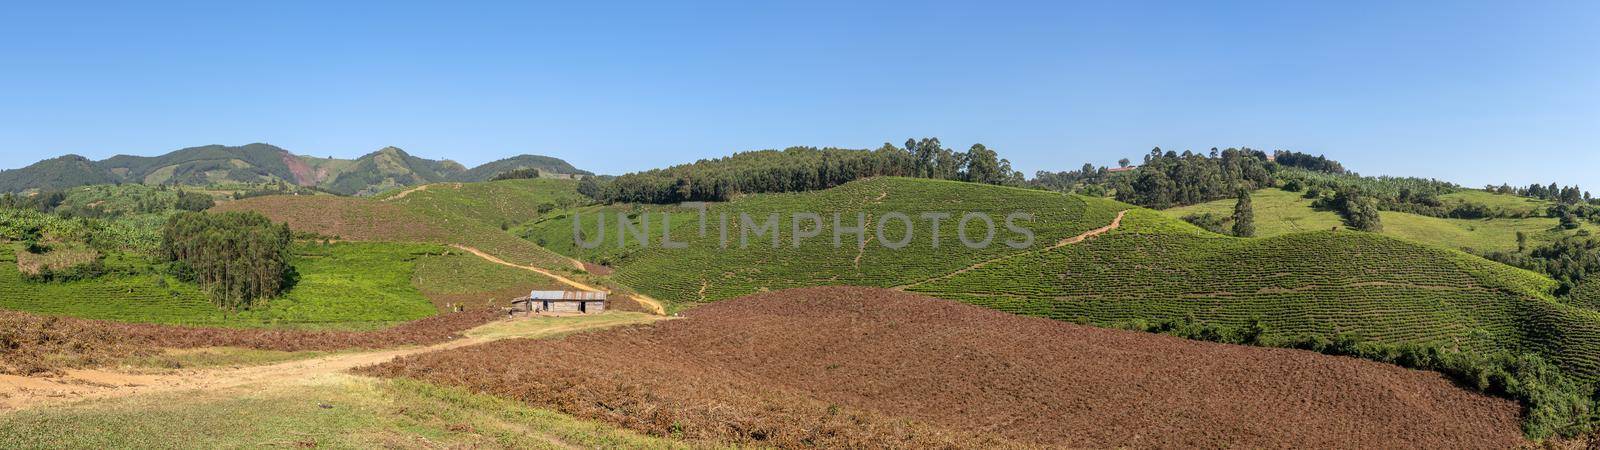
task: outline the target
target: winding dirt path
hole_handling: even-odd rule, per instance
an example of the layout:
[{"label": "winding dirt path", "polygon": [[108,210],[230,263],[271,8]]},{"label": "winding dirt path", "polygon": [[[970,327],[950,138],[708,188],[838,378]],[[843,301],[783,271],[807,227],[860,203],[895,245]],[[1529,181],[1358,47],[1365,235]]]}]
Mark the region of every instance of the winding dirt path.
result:
[{"label": "winding dirt path", "polygon": [[1082,242],[1088,239],[1118,229],[1128,210],[1118,212],[1111,223],[1102,227],[1087,231],[1081,234],[1061,240],[1054,244],[1039,250],[1030,251],[1010,254],[977,263],[947,274],[913,283],[894,287],[892,289],[902,291],[920,285],[936,281],[944,280],[988,265],[996,262],[1024,255],[1050,251],[1066,246]]},{"label": "winding dirt path", "polygon": [[[582,290],[601,292],[609,292],[608,290],[582,283],[565,277],[545,269],[533,266],[520,265],[506,261],[475,248],[453,243],[452,247],[469,252],[481,258],[493,263],[534,272],[551,278],[557,281]],[[659,301],[640,293],[629,293],[630,297],[652,309],[655,314],[665,315],[664,305]]]},{"label": "winding dirt path", "polygon": [[398,357],[459,348],[482,343],[513,338],[539,338],[589,330],[666,319],[650,316],[618,316],[613,320],[578,320],[526,328],[514,318],[491,322],[464,332],[465,337],[433,345],[370,351],[343,352],[319,357],[254,366],[197,368],[153,373],[128,373],[99,369],[72,369],[57,377],[31,377],[0,374],[0,413],[86,400],[116,398],[155,393],[182,391],[212,391],[231,388],[289,382],[342,373],[354,368],[384,363]]},{"label": "winding dirt path", "polygon": [[443,185],[447,185],[454,189],[459,189],[462,183],[435,183],[433,184],[426,184],[413,187],[400,192],[393,196],[382,199],[381,201],[391,201],[403,198],[413,193],[427,190],[435,186]]}]

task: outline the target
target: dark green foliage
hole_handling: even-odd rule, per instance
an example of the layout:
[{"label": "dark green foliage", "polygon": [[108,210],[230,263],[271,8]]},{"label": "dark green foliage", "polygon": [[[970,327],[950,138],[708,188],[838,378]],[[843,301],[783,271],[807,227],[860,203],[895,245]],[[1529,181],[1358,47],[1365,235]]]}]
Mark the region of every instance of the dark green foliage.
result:
[{"label": "dark green foliage", "polygon": [[1233,217],[1233,225],[1232,230],[1234,235],[1240,237],[1251,237],[1255,236],[1254,214],[1251,203],[1251,192],[1246,189],[1241,189],[1238,194],[1238,198],[1234,208]]},{"label": "dark green foliage", "polygon": [[1569,205],[1591,202],[1592,198],[1589,193],[1576,186],[1560,186],[1556,183],[1552,183],[1547,186],[1536,184],[1532,184],[1527,187],[1513,187],[1507,184],[1496,186],[1491,185],[1486,187],[1487,191],[1552,201],[1562,204]]},{"label": "dark green foliage", "polygon": [[860,179],[881,176],[898,176],[982,182],[992,184],[1022,184],[1021,174],[1011,170],[1009,161],[997,158],[995,153],[980,144],[963,154],[943,147],[935,137],[908,141],[905,149],[886,144],[876,151],[831,148],[793,147],[782,151],[768,150],[738,153],[731,156],[620,176],[610,181],[585,179],[578,189],[598,201],[664,204],[692,201],[725,201],[739,194],[809,191],[829,188]]},{"label": "dark green foliage", "polygon": [[448,160],[436,161],[415,157],[400,149],[393,147],[387,147],[357,159],[354,165],[340,174],[327,188],[333,192],[345,195],[370,195],[384,187],[403,186],[411,186],[451,180],[466,171],[460,164]]},{"label": "dark green foliage", "polygon": [[211,196],[200,193],[184,191],[179,191],[174,207],[179,210],[195,212],[203,211],[214,206],[215,202]]},{"label": "dark green foliage", "polygon": [[[1527,252],[1487,252],[1481,256],[1509,265],[1544,273],[1562,284],[1557,294],[1567,293],[1587,279],[1600,272],[1600,241],[1593,237],[1581,236],[1567,236],[1546,245],[1536,247]],[[1526,246],[1520,242],[1519,246]]]},{"label": "dark green foliage", "polygon": [[185,212],[171,217],[163,229],[162,254],[174,263],[174,273],[185,280],[195,282],[211,292],[218,306],[230,309],[248,309],[255,300],[276,296],[286,289],[291,280],[292,273],[288,262],[291,233],[286,225],[273,223],[261,214],[232,212],[216,214]]},{"label": "dark green foliage", "polygon": [[388,147],[353,161],[330,158],[304,158],[272,145],[256,143],[240,146],[212,145],[186,148],[158,156],[139,156],[119,155],[97,162],[74,154],[39,162],[20,169],[0,171],[0,193],[34,190],[57,190],[89,185],[124,183],[176,184],[201,186],[246,184],[250,185],[279,184],[279,189],[262,189],[248,193],[244,197],[275,194],[290,191],[290,186],[300,189],[315,189],[338,194],[370,194],[390,188],[445,181],[485,181],[496,174],[521,168],[534,168],[548,173],[590,175],[558,159],[543,156],[523,155],[497,161],[469,170],[452,161],[437,161],[414,157],[396,148]]},{"label": "dark green foliage", "polygon": [[1470,219],[1494,217],[1521,217],[1524,213],[1494,210],[1484,205],[1471,203],[1447,203],[1441,200],[1441,196],[1461,191],[1461,186],[1439,180],[1405,177],[1366,177],[1350,172],[1329,173],[1285,166],[1277,174],[1288,191],[1291,186],[1306,189],[1305,198],[1316,199],[1328,193],[1343,192],[1374,200],[1374,207],[1380,210],[1403,212],[1433,217]]},{"label": "dark green foliage", "polygon": [[1382,232],[1381,218],[1377,200],[1363,195],[1358,189],[1351,187],[1345,187],[1337,192],[1333,197],[1320,199],[1312,205],[1317,208],[1332,210],[1340,214],[1344,219],[1346,225],[1353,229],[1371,232]]},{"label": "dark green foliage", "polygon": [[489,181],[493,179],[504,179],[497,176],[510,172],[530,169],[555,174],[571,174],[588,176],[593,174],[587,171],[580,170],[563,160],[547,156],[531,155],[521,155],[499,160],[484,164],[466,171],[453,177],[452,181],[470,182]]},{"label": "dark green foliage", "polygon": [[1106,177],[1106,183],[1115,188],[1117,200],[1157,209],[1196,204],[1231,197],[1239,187],[1250,188],[1275,185],[1273,173],[1276,165],[1269,161],[1265,153],[1247,148],[1241,149],[1212,150],[1209,156],[1186,151],[1181,154],[1156,148],[1144,157],[1144,165],[1133,171]]},{"label": "dark green foliage", "polygon": [[496,181],[516,179],[536,179],[541,177],[541,173],[540,169],[530,168],[522,168],[500,173],[491,178],[489,181]]},{"label": "dark green foliage", "polygon": [[1299,192],[1304,191],[1305,187],[1301,181],[1297,179],[1291,179],[1285,181],[1281,187],[1284,191],[1291,192]]},{"label": "dark green foliage", "polygon": [[1228,234],[1230,228],[1227,223],[1227,219],[1208,212],[1203,213],[1189,214],[1182,218],[1185,221],[1217,234]]},{"label": "dark green foliage", "polygon": [[1276,163],[1285,167],[1290,167],[1331,174],[1344,174],[1347,170],[1338,162],[1321,155],[1314,156],[1304,153],[1289,151],[1276,151],[1273,158]]},{"label": "dark green foliage", "polygon": [[67,155],[46,160],[18,169],[0,171],[0,192],[19,192],[31,189],[61,189],[81,185],[110,183],[116,181],[117,177],[109,171],[97,166],[96,163],[78,155]]}]

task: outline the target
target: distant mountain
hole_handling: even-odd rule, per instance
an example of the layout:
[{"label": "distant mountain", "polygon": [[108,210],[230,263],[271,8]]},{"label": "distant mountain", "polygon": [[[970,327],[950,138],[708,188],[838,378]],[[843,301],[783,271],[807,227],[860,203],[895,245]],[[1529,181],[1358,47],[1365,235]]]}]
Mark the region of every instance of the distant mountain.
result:
[{"label": "distant mountain", "polygon": [[60,189],[83,185],[117,183],[206,185],[218,183],[285,183],[316,188],[347,195],[368,195],[393,188],[445,181],[484,181],[502,172],[523,168],[536,168],[549,173],[590,175],[560,159],[543,156],[523,155],[492,162],[469,170],[455,161],[420,158],[394,147],[386,147],[353,160],[302,156],[269,144],[256,143],[240,146],[212,145],[186,148],[158,156],[118,155],[98,162],[78,155],[67,155],[42,161],[20,169],[0,171],[0,192],[19,192],[37,189]]},{"label": "distant mountain", "polygon": [[20,169],[0,171],[0,192],[11,192],[32,189],[61,189],[80,185],[112,183],[116,180],[116,176],[97,166],[95,162],[81,156],[71,154],[42,161]]},{"label": "distant mountain", "polygon": [[553,157],[526,154],[487,163],[467,171],[457,176],[455,181],[470,182],[476,182],[487,181],[499,174],[521,169],[536,169],[544,173],[592,176],[591,172],[578,169],[566,161]]}]

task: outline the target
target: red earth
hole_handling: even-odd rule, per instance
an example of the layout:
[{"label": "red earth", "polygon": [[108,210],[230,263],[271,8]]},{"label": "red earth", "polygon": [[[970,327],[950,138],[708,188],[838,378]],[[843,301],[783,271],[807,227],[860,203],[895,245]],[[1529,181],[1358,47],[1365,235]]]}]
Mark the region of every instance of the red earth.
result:
[{"label": "red earth", "polygon": [[1458,388],[1439,374],[1363,360],[1291,350],[1208,343],[1155,334],[1098,328],[1008,314],[950,301],[883,289],[826,287],[764,293],[702,306],[684,313],[685,319],[543,340],[508,340],[407,357],[360,371],[379,376],[408,377],[469,388],[652,434],[696,441],[783,447],[1265,447],[1504,448],[1522,445],[1518,404]]}]

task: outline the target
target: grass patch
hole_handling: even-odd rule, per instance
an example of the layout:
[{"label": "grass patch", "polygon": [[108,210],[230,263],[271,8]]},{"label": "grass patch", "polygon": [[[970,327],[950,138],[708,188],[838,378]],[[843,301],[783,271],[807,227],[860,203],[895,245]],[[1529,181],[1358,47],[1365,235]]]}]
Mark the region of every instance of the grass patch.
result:
[{"label": "grass patch", "polygon": [[[709,206],[707,236],[699,235],[697,211],[684,208],[619,205],[590,208],[544,220],[524,231],[526,238],[586,261],[608,262],[616,269],[611,277],[650,296],[680,305],[729,298],[770,290],[822,285],[897,286],[948,274],[974,264],[1049,246],[1059,241],[1111,223],[1119,210],[1132,207],[1117,202],[1042,191],[935,180],[900,178],[876,178],[849,183],[824,191],[752,195]],[[985,213],[996,223],[992,245],[982,249],[968,249],[955,236],[961,214]],[[912,238],[904,248],[894,249],[876,242],[876,228],[883,214],[897,211],[911,217]],[[634,241],[618,246],[618,214],[649,214],[651,247],[643,249]],[[740,249],[740,213],[763,223],[771,213],[778,216],[779,247],[773,248],[770,237],[750,237],[750,246]],[[1014,249],[1002,243],[1023,238],[1004,227],[1007,214],[1019,211],[1031,212],[1035,219],[1016,223],[1033,231],[1035,240],[1029,249]],[[808,211],[822,216],[819,234],[793,247],[793,214]],[[574,242],[573,219],[580,216],[585,237],[599,237],[596,216],[605,214],[605,241],[596,249],[580,249]],[[833,245],[833,213],[839,213],[842,227],[855,227],[859,213],[865,216],[867,244],[858,247],[855,234],[841,233],[841,246]],[[672,240],[687,243],[687,249],[662,248],[659,244],[662,228],[660,212],[672,212]],[[932,225],[920,214],[943,212],[954,216],[941,222],[939,246],[934,246]],[[890,221],[884,237],[893,242],[904,236],[905,222]],[[728,218],[729,248],[721,248],[717,223],[724,212]],[[969,225],[974,239],[984,235],[982,222],[975,220]],[[810,222],[800,221],[804,229],[816,228]]]},{"label": "grass patch", "polygon": [[157,355],[130,358],[122,362],[123,365],[140,369],[178,369],[249,366],[264,365],[320,357],[334,353],[323,351],[303,351],[293,352],[232,347],[210,347],[189,349],[166,349]]},{"label": "grass patch", "polygon": [[493,323],[470,330],[463,334],[469,337],[492,339],[498,339],[511,337],[522,338],[542,338],[555,337],[578,332],[626,325],[647,324],[670,319],[669,317],[650,314],[631,312],[610,311],[602,314],[557,317],[547,316],[537,316]]},{"label": "grass patch", "polygon": [[447,311],[451,305],[463,305],[470,308],[508,306],[511,299],[527,295],[528,291],[539,289],[566,289],[567,286],[535,272],[493,263],[470,254],[452,249],[446,254],[424,256],[418,260],[410,283],[433,303],[439,311]]},{"label": "grass patch", "polygon": [[[1544,217],[1475,219],[1446,219],[1399,212],[1384,211],[1380,213],[1384,234],[1451,249],[1469,248],[1480,251],[1517,251],[1516,233],[1522,232],[1529,236],[1529,247],[1555,241],[1574,232],[1558,230],[1559,219]],[[1344,226],[1339,216],[1331,211],[1320,211],[1311,207],[1312,200],[1303,198],[1299,193],[1270,188],[1255,191],[1252,195],[1258,237],[1271,237],[1306,231],[1323,231]],[[1525,212],[1541,211],[1548,206],[1544,201],[1470,190],[1465,190],[1440,197],[1447,202],[1471,201],[1510,211]],[[1189,214],[1210,213],[1225,217],[1231,215],[1235,200],[1229,199],[1164,210],[1162,214],[1179,219]],[[1585,223],[1581,229],[1600,232],[1600,227]]]},{"label": "grass patch", "polygon": [[241,448],[287,447],[372,448],[465,448],[488,447],[515,448],[685,448],[685,444],[654,438],[506,400],[408,380],[383,381],[340,375],[301,384],[259,386],[223,392],[177,393],[88,402],[65,407],[25,411],[0,415],[0,447],[20,449],[45,448]]},{"label": "grass patch", "polygon": [[89,280],[54,282],[25,281],[16,264],[16,245],[0,245],[0,308],[49,315],[162,324],[255,327],[273,326],[318,329],[371,329],[430,316],[436,309],[410,284],[415,262],[424,256],[446,253],[442,246],[420,244],[362,243],[335,243],[330,245],[306,244],[296,245],[292,262],[300,278],[291,290],[279,298],[267,299],[252,310],[232,313],[216,308],[206,294],[196,286],[162,274],[158,263],[145,258],[122,255],[107,259],[108,274]]}]

